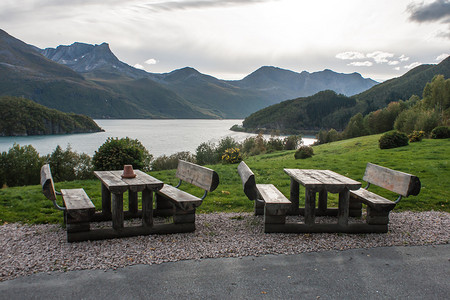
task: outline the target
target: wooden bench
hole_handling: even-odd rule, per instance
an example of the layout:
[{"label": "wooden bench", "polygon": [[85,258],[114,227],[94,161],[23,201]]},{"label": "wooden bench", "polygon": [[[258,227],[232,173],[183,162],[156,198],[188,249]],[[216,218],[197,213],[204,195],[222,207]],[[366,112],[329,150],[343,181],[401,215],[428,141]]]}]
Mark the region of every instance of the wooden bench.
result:
[{"label": "wooden bench", "polygon": [[251,200],[255,201],[255,215],[260,215],[264,214],[264,228],[265,232],[269,232],[271,224],[285,224],[286,216],[287,211],[291,208],[291,201],[284,196],[273,184],[256,184],[254,174],[243,160],[238,166],[238,174],[240,175],[245,195]]},{"label": "wooden bench", "polygon": [[[370,225],[386,225],[386,233],[388,229],[387,225],[389,221],[389,213],[401,199],[403,197],[407,197],[411,195],[418,195],[421,188],[421,184],[419,178],[413,175],[394,170],[367,162],[367,164],[363,180],[369,184],[364,188],[350,192],[350,197],[351,209],[357,209],[361,210],[361,203],[364,203],[367,207],[367,217],[366,222]],[[368,189],[371,184],[378,186],[398,194],[399,196],[395,202],[387,199],[372,192],[368,191]]]},{"label": "wooden bench", "polygon": [[[173,186],[166,184],[160,190],[156,192],[156,204],[155,215],[160,216],[173,216],[173,220],[175,224],[188,223],[195,223],[195,211],[197,207],[201,205],[208,193],[213,191],[219,186],[219,175],[213,170],[187,161],[179,160],[176,175],[179,180],[178,186]],[[187,182],[204,190],[204,195],[200,198],[179,189],[178,188],[183,181]]]},{"label": "wooden bench", "polygon": [[[95,213],[95,206],[83,189],[61,189],[60,193],[55,190],[54,183],[49,164],[44,164],[41,169],[40,178],[43,193],[48,199],[53,201],[55,208],[64,211],[64,220],[68,234],[73,232],[88,231],[90,230],[89,222]],[[57,195],[61,195],[64,203],[63,207],[59,206],[57,202]]]}]

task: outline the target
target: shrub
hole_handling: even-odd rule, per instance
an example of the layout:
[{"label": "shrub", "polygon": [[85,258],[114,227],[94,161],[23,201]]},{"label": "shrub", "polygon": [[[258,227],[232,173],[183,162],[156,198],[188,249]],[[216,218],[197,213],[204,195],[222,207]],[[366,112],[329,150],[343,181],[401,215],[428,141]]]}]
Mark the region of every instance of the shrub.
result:
[{"label": "shrub", "polygon": [[403,133],[396,131],[392,131],[382,135],[379,140],[379,145],[380,149],[389,149],[408,145],[408,137]]},{"label": "shrub", "polygon": [[196,150],[196,158],[197,164],[203,165],[210,164],[214,164],[218,162],[217,156],[216,154],[215,145],[212,143],[206,143],[204,142],[199,145]]},{"label": "shrub", "polygon": [[280,138],[271,137],[267,143],[267,152],[269,152],[280,151],[284,149],[284,145],[283,140],[279,139]]},{"label": "shrub", "polygon": [[217,162],[221,161],[222,157],[227,149],[234,148],[238,148],[239,146],[238,142],[236,142],[233,138],[229,137],[225,137],[219,141],[218,145],[215,151],[216,151],[217,157]]},{"label": "shrub", "polygon": [[1,156],[2,158],[0,161],[1,165],[0,166],[1,173],[0,178],[2,181],[1,185],[5,184],[10,187],[14,186],[35,185],[40,183],[40,169],[44,162],[44,158],[41,158],[35,148],[30,145],[20,147],[22,146],[15,144],[10,148],[8,152],[3,152]]},{"label": "shrub", "polygon": [[301,135],[290,135],[292,136],[285,137],[283,141],[284,146],[284,150],[294,150],[302,143],[302,139]]},{"label": "shrub", "polygon": [[313,150],[314,149],[310,146],[301,146],[295,153],[294,155],[295,159],[303,159],[311,157],[314,155]]},{"label": "shrub", "polygon": [[425,132],[423,131],[413,131],[412,133],[408,135],[409,141],[410,142],[417,142],[421,141],[424,137],[425,136]]},{"label": "shrub", "polygon": [[126,137],[121,139],[115,138],[108,138],[104,144],[96,151],[93,157],[94,170],[118,170],[123,169],[123,166],[127,164],[133,165],[133,168],[142,170],[146,172],[150,171],[150,164],[152,156],[141,143],[139,140]]},{"label": "shrub", "polygon": [[245,155],[252,156],[261,154],[266,152],[267,148],[267,143],[263,137],[264,136],[260,133],[255,137],[250,137],[244,140],[242,144],[242,150]]},{"label": "shrub", "polygon": [[89,179],[93,178],[93,168],[91,158],[86,154],[79,154],[76,152],[72,151],[69,145],[65,151],[58,145],[55,149],[53,153],[47,157],[47,162],[50,163],[52,174],[55,181],[70,181],[78,179],[80,180]]},{"label": "shrub", "polygon": [[226,149],[222,157],[222,163],[227,164],[233,164],[238,163],[242,161],[242,159],[239,148],[228,148],[230,149]]},{"label": "shrub", "polygon": [[441,139],[450,138],[450,127],[444,126],[440,126],[435,128],[431,131],[431,138],[434,139]]},{"label": "shrub", "polygon": [[178,161],[179,159],[195,163],[196,161],[194,155],[187,151],[182,151],[184,152],[179,152],[171,155],[169,156],[164,155],[159,157],[152,162],[152,170],[156,171],[165,170],[176,169],[178,165]]}]

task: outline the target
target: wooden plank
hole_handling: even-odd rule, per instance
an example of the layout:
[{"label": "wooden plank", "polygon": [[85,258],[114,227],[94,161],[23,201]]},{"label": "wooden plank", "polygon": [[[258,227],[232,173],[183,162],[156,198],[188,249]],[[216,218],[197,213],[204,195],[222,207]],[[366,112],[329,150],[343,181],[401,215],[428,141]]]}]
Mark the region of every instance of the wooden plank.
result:
[{"label": "wooden plank", "polygon": [[145,226],[152,226],[153,224],[153,193],[150,189],[146,189],[142,191],[142,225]]},{"label": "wooden plank", "polygon": [[328,191],[328,192],[337,193],[345,189],[350,189],[352,190],[360,188],[361,183],[329,170],[322,170],[300,169],[284,169],[285,173],[307,188],[312,190],[319,191],[324,189]]},{"label": "wooden plank", "polygon": [[338,210],[338,224],[342,226],[346,226],[348,224],[349,210],[349,190],[345,190],[339,193]]},{"label": "wooden plank", "polygon": [[274,204],[289,205],[290,207],[291,202],[272,184],[257,184],[256,186],[259,193],[267,205],[267,203]]},{"label": "wooden plank", "polygon": [[184,210],[191,210],[201,205],[202,201],[201,199],[197,197],[179,189],[169,185],[164,185],[162,189],[157,192],[169,200],[173,203],[178,207]]},{"label": "wooden plank", "polygon": [[123,201],[123,194],[121,193],[118,194],[114,193],[112,195],[112,223],[113,229],[122,229],[124,226],[124,222]]},{"label": "wooden plank", "polygon": [[292,215],[298,215],[299,213],[299,184],[295,179],[291,178],[290,187],[290,195],[291,207],[287,213],[287,214]]},{"label": "wooden plank", "polygon": [[242,161],[238,166],[237,171],[238,169],[238,174],[240,175],[243,186],[244,192],[250,201],[251,200],[256,200],[258,197],[258,192],[256,188],[256,185],[255,178],[254,174],[244,161]]},{"label": "wooden plank", "polygon": [[67,233],[67,238],[68,242],[77,242],[89,240],[100,240],[118,238],[137,236],[155,234],[163,234],[182,233],[191,232],[195,231],[195,223],[184,223],[180,224],[156,224],[152,227],[142,226],[137,226],[125,227],[120,230],[115,230],[111,228],[98,229],[82,232],[71,233]]},{"label": "wooden plank", "polygon": [[94,175],[107,187],[110,192],[115,193],[124,193],[127,189],[128,191],[128,184],[121,179],[120,175],[122,173],[117,173],[121,171],[116,171],[116,174],[112,171],[94,171]]},{"label": "wooden plank", "polygon": [[93,209],[95,212],[95,207],[94,205],[84,190],[85,189],[79,188],[81,189],[62,189],[61,191],[63,199],[65,203],[66,208],[68,211],[77,210]]},{"label": "wooden plank", "polygon": [[133,213],[137,213],[138,209],[138,196],[137,192],[134,192],[130,190],[128,191],[129,205],[129,212]]},{"label": "wooden plank", "polygon": [[376,165],[371,163],[367,163],[365,173],[363,179],[368,182],[384,188],[391,191],[403,196],[406,197],[410,195],[416,195],[420,193],[421,184],[419,178],[413,175]]},{"label": "wooden plank", "polygon": [[325,212],[327,209],[328,192],[325,190],[321,190],[320,192],[319,190],[318,208],[318,212],[321,213]]},{"label": "wooden plank", "polygon": [[210,192],[215,190],[219,184],[219,176],[214,170],[188,162],[181,160],[179,160],[177,169],[176,173],[176,177],[184,181],[192,184],[205,190]]},{"label": "wooden plank", "polygon": [[306,189],[305,192],[305,224],[307,225],[311,225],[315,223],[315,205],[316,193],[315,191],[310,189]]},{"label": "wooden plank", "polygon": [[354,191],[349,191],[353,198],[354,197],[368,206],[372,207],[373,209],[390,211],[391,210],[395,207],[396,203],[385,198],[367,190],[363,189],[361,189]]},{"label": "wooden plank", "polygon": [[51,173],[50,167],[47,163],[41,167],[40,176],[40,182],[42,187],[42,191],[45,197],[47,197],[49,200],[56,201],[56,194],[53,179]]},{"label": "wooden plank", "polygon": [[111,193],[107,187],[104,183],[101,183],[101,187],[102,203],[102,214],[106,217],[111,218]]}]

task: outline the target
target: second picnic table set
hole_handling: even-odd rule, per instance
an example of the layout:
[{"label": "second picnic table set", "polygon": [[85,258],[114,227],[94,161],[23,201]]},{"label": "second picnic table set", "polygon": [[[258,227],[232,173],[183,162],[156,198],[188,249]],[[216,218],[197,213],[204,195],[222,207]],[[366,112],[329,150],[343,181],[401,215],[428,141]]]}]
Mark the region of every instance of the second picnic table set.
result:
[{"label": "second picnic table set", "polygon": [[[72,242],[117,238],[153,234],[182,233],[195,231],[195,218],[196,208],[201,205],[208,192],[214,191],[219,184],[219,176],[214,170],[185,161],[179,160],[176,176],[180,183],[175,187],[167,184],[139,170],[133,170],[131,165],[124,166],[124,170],[102,171],[95,171],[94,175],[101,181],[102,203],[102,210],[96,212],[95,207],[83,189],[64,189],[59,193],[55,189],[49,165],[44,165],[41,170],[41,183],[44,195],[52,201],[56,208],[64,211],[64,219],[67,230],[67,241]],[[336,232],[353,233],[388,232],[389,213],[401,197],[418,194],[420,190],[420,180],[415,176],[368,163],[363,180],[393,191],[401,196],[395,203],[373,193],[361,188],[361,183],[345,176],[329,170],[297,169],[283,169],[290,180],[290,199],[287,199],[273,184],[256,184],[255,175],[243,160],[236,169],[241,178],[244,192],[249,199],[255,202],[255,215],[264,215],[264,233],[299,233]],[[197,197],[178,188],[183,181],[205,190],[203,197]],[[367,206],[366,222],[349,223],[349,217],[362,217],[362,203]],[[338,193],[338,208],[328,208],[328,193]],[[112,221],[112,227],[90,229],[91,222]],[[287,215],[304,215],[304,222],[286,222]],[[315,222],[318,216],[329,216],[336,217],[332,223]],[[300,192],[300,184],[305,188],[305,207],[299,207]],[[140,225],[124,225],[124,219],[141,218]],[[170,217],[172,222],[154,223],[154,216]],[[56,201],[58,193],[63,196],[64,207],[59,206]],[[128,210],[124,211],[124,192],[128,192]],[[139,209],[139,197],[141,193],[141,209]]]}]

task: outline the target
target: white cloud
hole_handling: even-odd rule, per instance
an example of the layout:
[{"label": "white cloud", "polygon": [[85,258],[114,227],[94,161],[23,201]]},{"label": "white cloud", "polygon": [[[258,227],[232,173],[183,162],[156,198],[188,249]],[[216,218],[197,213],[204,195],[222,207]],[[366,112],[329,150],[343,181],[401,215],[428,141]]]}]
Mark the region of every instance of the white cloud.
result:
[{"label": "white cloud", "polygon": [[135,64],[133,67],[135,68],[144,70],[144,66],[143,66],[140,64]]},{"label": "white cloud", "polygon": [[374,59],[374,60],[377,64],[389,62],[388,58],[392,58],[394,55],[394,54],[386,52],[378,51],[374,51],[376,52],[369,53],[368,52],[367,57]]},{"label": "white cloud", "polygon": [[397,65],[401,62],[397,61],[390,61],[389,60],[388,65]]},{"label": "white cloud", "polygon": [[373,65],[373,63],[369,61],[365,61],[363,62],[352,62],[347,65],[352,66],[360,67],[363,66],[369,67]]},{"label": "white cloud", "polygon": [[336,55],[336,58],[344,60],[352,60],[361,59],[365,58],[365,55],[362,53],[353,51],[349,51],[347,52],[343,52]]},{"label": "white cloud", "polygon": [[443,60],[449,56],[450,54],[446,53],[444,53],[442,54],[437,57],[436,56],[436,61],[440,61],[439,62]]},{"label": "white cloud", "polygon": [[422,64],[418,62],[415,62],[411,64],[403,67],[406,69],[411,69],[416,67]]},{"label": "white cloud", "polygon": [[399,57],[399,59],[401,62],[406,61],[410,60],[409,59],[409,57],[408,57],[403,54]]},{"label": "white cloud", "polygon": [[153,59],[155,58],[151,58],[145,61],[146,64],[153,65],[157,63],[157,60]]},{"label": "white cloud", "polygon": [[394,70],[399,71],[400,69],[400,67],[395,67]]}]

